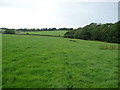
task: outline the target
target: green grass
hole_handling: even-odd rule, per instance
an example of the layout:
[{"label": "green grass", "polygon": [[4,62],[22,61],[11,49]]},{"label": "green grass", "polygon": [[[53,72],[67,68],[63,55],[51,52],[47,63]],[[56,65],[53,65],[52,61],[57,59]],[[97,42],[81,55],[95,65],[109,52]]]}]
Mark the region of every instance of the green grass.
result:
[{"label": "green grass", "polygon": [[64,36],[65,32],[68,32],[66,31],[36,31],[32,32],[25,32],[31,34],[35,34],[48,35],[54,35],[59,36],[57,35]]},{"label": "green grass", "polygon": [[3,88],[117,88],[118,86],[118,50],[116,49],[101,49],[101,46],[112,46],[117,47],[117,44],[106,43],[102,42],[73,39],[77,41],[76,42],[70,41],[71,39],[66,38],[52,37],[21,35],[3,35],[3,60],[2,62],[3,66],[2,71],[3,69]]},{"label": "green grass", "polygon": [[2,34],[0,34],[0,90],[2,87]]},{"label": "green grass", "polygon": [[26,32],[20,31],[15,31],[16,34],[26,34]]}]

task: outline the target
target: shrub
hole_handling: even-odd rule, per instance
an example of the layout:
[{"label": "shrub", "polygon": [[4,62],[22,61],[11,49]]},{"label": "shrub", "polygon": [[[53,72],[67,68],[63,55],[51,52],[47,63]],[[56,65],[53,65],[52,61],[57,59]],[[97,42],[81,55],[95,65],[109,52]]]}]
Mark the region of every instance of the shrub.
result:
[{"label": "shrub", "polygon": [[5,29],[4,34],[15,34],[15,31],[13,30],[6,30]]},{"label": "shrub", "polygon": [[30,33],[25,33],[28,35]]}]

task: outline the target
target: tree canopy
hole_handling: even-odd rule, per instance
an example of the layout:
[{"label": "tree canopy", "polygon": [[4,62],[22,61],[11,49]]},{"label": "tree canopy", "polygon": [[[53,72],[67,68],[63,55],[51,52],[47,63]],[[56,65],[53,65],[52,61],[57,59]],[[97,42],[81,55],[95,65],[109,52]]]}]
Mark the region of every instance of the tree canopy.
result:
[{"label": "tree canopy", "polygon": [[114,23],[110,23],[102,24],[92,23],[83,27],[84,28],[79,28],[75,30],[69,31],[65,33],[65,37],[72,38],[82,39],[87,40],[95,40],[107,42],[114,43],[119,43],[120,41],[118,40],[120,37],[120,21],[117,22],[113,24]]}]

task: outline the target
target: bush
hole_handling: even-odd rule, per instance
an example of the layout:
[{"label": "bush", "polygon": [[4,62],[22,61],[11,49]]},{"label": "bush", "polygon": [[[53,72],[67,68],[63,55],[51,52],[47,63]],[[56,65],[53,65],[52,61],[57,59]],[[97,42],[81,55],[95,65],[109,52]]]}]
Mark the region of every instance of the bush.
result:
[{"label": "bush", "polygon": [[15,31],[13,30],[6,30],[5,29],[4,34],[15,34]]},{"label": "bush", "polygon": [[29,35],[29,33],[25,33],[28,35]]}]

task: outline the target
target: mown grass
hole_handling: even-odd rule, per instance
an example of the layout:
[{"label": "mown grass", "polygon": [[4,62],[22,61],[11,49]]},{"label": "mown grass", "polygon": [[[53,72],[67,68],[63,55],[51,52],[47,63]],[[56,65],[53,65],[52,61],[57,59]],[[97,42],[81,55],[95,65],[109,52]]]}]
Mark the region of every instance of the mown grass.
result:
[{"label": "mown grass", "polygon": [[65,32],[68,32],[66,31],[35,31],[31,32],[25,32],[31,34],[35,34],[48,35],[53,35],[60,36],[58,35],[63,36],[64,36]]},{"label": "mown grass", "polygon": [[31,36],[21,35],[23,36],[15,35],[3,35],[3,62],[2,60],[3,68],[3,88],[117,88],[118,86],[118,50],[116,49],[101,49],[101,45],[112,45],[117,47],[117,44],[106,43],[102,42],[74,39],[75,41],[74,43],[72,39],[64,38],[53,37],[37,36]]}]

